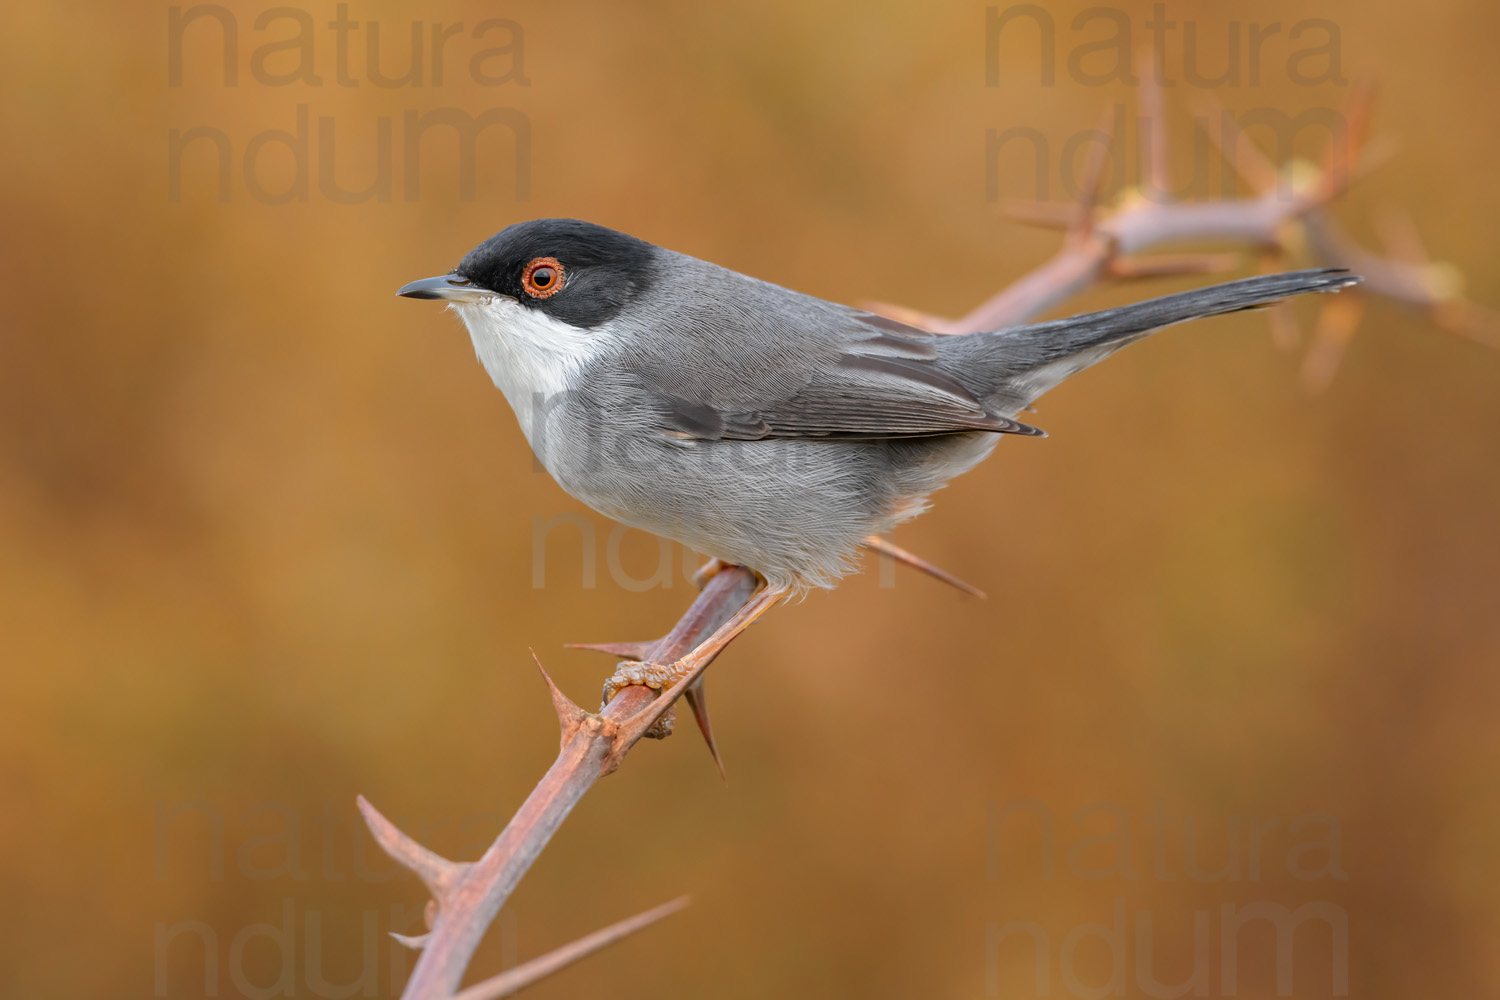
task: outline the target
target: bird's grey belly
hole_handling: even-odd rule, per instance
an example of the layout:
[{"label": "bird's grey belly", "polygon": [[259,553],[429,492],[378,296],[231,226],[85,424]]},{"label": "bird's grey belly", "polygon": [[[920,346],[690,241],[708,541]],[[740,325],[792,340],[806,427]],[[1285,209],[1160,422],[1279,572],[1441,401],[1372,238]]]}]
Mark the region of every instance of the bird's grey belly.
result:
[{"label": "bird's grey belly", "polygon": [[670,437],[627,420],[613,423],[578,414],[558,413],[545,436],[533,437],[533,447],[556,480],[570,494],[609,517],[680,542],[697,551],[755,569],[773,582],[793,586],[829,586],[853,569],[861,540],[921,511],[927,494],[985,457],[998,436],[980,433],[901,441],[867,441],[802,439],[692,440]]}]

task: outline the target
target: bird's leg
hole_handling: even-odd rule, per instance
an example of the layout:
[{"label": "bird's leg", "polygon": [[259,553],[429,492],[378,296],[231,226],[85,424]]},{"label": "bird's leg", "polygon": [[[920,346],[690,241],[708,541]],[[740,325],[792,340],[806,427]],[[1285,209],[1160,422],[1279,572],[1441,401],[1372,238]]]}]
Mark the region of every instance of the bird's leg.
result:
[{"label": "bird's leg", "polygon": [[[716,745],[709,716],[703,679],[701,676],[684,691],[683,695],[693,714],[721,777],[725,778],[725,770]],[[649,661],[654,647],[662,640],[651,642],[604,643],[596,644],[568,644],[570,648],[577,648],[600,652],[633,661]],[[721,571],[732,567],[716,557],[704,563],[692,577],[695,586],[702,591]],[[647,733],[659,737],[670,733],[673,720],[670,712],[664,714],[664,722]]]},{"label": "bird's leg", "polygon": [[700,591],[721,571],[730,565],[715,556],[706,561],[694,574],[691,580]]},{"label": "bird's leg", "polygon": [[[674,663],[662,664],[645,661],[620,663],[615,674],[604,683],[602,702],[606,706],[622,688],[634,685],[643,685],[657,691],[670,687],[678,681],[709,663],[743,631],[787,593],[787,588],[766,584],[732,617],[707,639]],[[645,735],[661,739],[671,733],[672,716],[669,710]]]}]

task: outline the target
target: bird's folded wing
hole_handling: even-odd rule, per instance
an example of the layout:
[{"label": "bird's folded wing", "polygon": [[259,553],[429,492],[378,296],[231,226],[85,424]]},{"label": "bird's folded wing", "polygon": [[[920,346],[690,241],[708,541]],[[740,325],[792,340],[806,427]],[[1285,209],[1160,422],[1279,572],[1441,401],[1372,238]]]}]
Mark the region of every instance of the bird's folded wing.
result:
[{"label": "bird's folded wing", "polygon": [[791,385],[780,385],[765,373],[741,379],[741,386],[755,385],[755,391],[725,392],[725,381],[735,379],[734,369],[717,373],[712,385],[696,391],[680,377],[650,386],[658,400],[664,432],[677,437],[704,440],[756,440],[770,438],[841,438],[872,439],[929,436],[969,431],[1041,435],[1038,429],[989,412],[959,381],[936,365],[937,352],[924,341],[872,329],[847,341],[841,350],[786,366],[802,373]]}]

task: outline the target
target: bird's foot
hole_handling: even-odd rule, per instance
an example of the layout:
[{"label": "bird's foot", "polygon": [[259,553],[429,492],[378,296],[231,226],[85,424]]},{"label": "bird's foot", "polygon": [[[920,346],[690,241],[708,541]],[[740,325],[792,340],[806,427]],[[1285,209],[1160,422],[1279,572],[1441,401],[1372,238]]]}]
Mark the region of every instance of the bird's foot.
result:
[{"label": "bird's foot", "polygon": [[[658,692],[671,686],[692,671],[693,665],[684,659],[670,664],[662,664],[645,661],[625,661],[618,664],[616,672],[604,682],[601,707],[606,706],[623,689],[630,686],[644,686]],[[648,738],[661,739],[671,735],[676,711],[670,707],[643,735]]]},{"label": "bird's foot", "polygon": [[[691,676],[697,678],[684,692],[717,764],[719,760],[708,718],[707,706],[701,682],[701,673],[728,644],[762,614],[788,593],[786,587],[764,584],[746,604],[709,637],[680,659],[672,663],[662,664],[646,659],[618,663],[615,673],[604,684],[602,695],[604,707],[625,687],[639,684],[660,692]],[[670,708],[642,735],[660,739],[672,733],[672,714]]]}]

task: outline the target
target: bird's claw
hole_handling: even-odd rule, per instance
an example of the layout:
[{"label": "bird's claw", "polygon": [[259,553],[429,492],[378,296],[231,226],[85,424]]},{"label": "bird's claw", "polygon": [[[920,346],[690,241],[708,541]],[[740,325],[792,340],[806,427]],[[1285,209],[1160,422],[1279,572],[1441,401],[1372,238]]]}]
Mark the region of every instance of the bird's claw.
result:
[{"label": "bird's claw", "polygon": [[[601,711],[623,689],[630,686],[644,686],[658,692],[673,685],[688,672],[680,663],[662,664],[645,661],[625,661],[618,664],[616,672],[603,684]],[[663,739],[671,735],[675,716],[675,708],[669,708],[643,735],[648,738]]]}]

